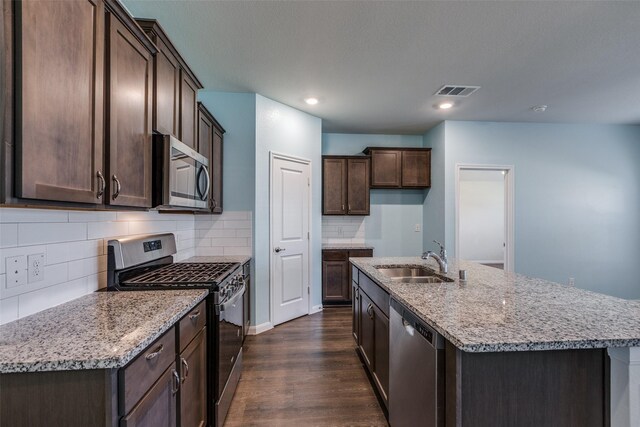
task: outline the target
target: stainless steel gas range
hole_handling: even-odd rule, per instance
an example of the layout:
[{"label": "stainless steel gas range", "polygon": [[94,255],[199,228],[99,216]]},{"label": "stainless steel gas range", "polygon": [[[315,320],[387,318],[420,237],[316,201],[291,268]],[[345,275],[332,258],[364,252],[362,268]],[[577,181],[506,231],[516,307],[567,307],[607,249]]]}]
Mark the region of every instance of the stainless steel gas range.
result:
[{"label": "stainless steel gas range", "polygon": [[207,360],[208,423],[212,426],[221,427],[225,419],[242,370],[242,350],[244,319],[243,314],[243,295],[246,290],[242,267],[239,263],[173,263],[173,256],[176,252],[175,238],[172,233],[132,237],[108,241],[108,291],[151,290],[174,288],[204,288],[210,291],[207,301],[207,322],[209,332],[207,336]]}]

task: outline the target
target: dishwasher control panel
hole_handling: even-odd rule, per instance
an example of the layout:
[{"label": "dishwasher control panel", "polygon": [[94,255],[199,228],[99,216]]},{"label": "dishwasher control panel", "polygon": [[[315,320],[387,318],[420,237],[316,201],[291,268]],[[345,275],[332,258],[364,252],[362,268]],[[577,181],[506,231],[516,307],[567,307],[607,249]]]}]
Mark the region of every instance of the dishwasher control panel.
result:
[{"label": "dishwasher control panel", "polygon": [[426,339],[430,342],[433,343],[433,331],[428,328],[427,328],[421,324],[416,322],[415,325],[415,329]]}]

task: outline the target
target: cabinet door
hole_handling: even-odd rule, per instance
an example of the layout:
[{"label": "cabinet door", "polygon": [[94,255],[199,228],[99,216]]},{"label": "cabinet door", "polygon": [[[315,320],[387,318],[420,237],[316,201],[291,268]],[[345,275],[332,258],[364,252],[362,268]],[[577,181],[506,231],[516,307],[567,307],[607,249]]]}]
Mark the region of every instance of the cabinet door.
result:
[{"label": "cabinet door", "polygon": [[359,291],[358,285],[354,282],[351,283],[352,289],[353,300],[352,307],[352,334],[357,346],[359,343],[359,320],[360,316]]},{"label": "cabinet door", "polygon": [[211,178],[211,201],[212,213],[219,214],[223,213],[223,135],[221,131],[214,126],[213,131],[213,138],[210,170]]},{"label": "cabinet door", "polygon": [[206,335],[207,331],[205,327],[185,349],[180,355],[181,384],[180,393],[180,427],[202,427],[206,426],[207,418],[207,393],[206,380],[207,376],[206,367],[207,362],[206,353]]},{"label": "cabinet door", "polygon": [[369,173],[370,169],[369,164],[369,159],[347,159],[347,170],[348,182],[347,184],[348,214],[355,215],[369,215],[370,211],[369,186],[370,178]]},{"label": "cabinet door", "polygon": [[179,64],[166,45],[160,39],[156,37],[155,42],[159,50],[154,59],[154,75],[155,81],[154,101],[153,129],[161,133],[178,136],[179,102],[179,94],[180,72]]},{"label": "cabinet door", "polygon": [[428,150],[422,150],[418,151],[402,151],[402,187],[430,187],[430,174],[431,152]]},{"label": "cabinet door", "polygon": [[108,14],[107,18],[109,35],[108,44],[108,68],[109,73],[108,86],[108,144],[109,194],[108,203],[112,205],[125,206],[151,207],[151,189],[152,87],[153,81],[152,64],[152,55],[144,46],[115,16]]},{"label": "cabinet door", "polygon": [[196,138],[197,132],[197,85],[184,70],[182,70],[180,84],[180,140],[185,144],[197,150],[198,150]]},{"label": "cabinet door", "polygon": [[399,150],[371,150],[371,187],[390,188],[397,188],[401,186],[401,162],[402,152]]},{"label": "cabinet door", "polygon": [[179,388],[179,376],[173,365],[165,371],[159,379],[142,399],[120,422],[120,427],[175,427],[177,424],[177,392]]},{"label": "cabinet door", "polygon": [[347,199],[346,194],[347,167],[345,159],[323,158],[323,174],[322,179],[323,189],[322,193],[323,201],[323,215],[343,215],[347,213],[346,206]]},{"label": "cabinet door", "polygon": [[198,112],[198,152],[207,158],[210,162],[209,166],[211,167],[211,158],[213,134],[213,124],[209,117],[204,110],[203,112],[204,106],[199,105]]},{"label": "cabinet door", "polygon": [[16,196],[21,198],[88,203],[102,203],[104,197],[101,193],[104,184],[97,174],[104,175],[103,164],[104,46],[104,6],[101,0],[83,0],[68,2],[30,1],[14,2],[17,46],[16,53],[16,125]]},{"label": "cabinet door", "polygon": [[373,304],[366,294],[360,288],[359,295],[359,310],[360,314],[359,319],[359,339],[360,337],[359,345],[362,355],[369,370],[373,373],[374,353],[374,342],[375,338],[374,331],[374,317]]},{"label": "cabinet door", "polygon": [[349,278],[349,265],[347,261],[323,261],[323,302],[348,302],[349,300],[350,287]]},{"label": "cabinet door", "polygon": [[388,403],[389,378],[389,319],[377,306],[373,305],[372,309],[374,316],[373,322],[374,324],[374,362],[373,375],[385,403]]}]

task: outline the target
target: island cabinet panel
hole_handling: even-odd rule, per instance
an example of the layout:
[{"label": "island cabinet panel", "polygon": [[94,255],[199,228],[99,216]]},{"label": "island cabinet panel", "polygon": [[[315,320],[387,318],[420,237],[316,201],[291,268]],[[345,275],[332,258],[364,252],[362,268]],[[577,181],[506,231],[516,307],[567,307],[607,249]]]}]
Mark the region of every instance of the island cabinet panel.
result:
[{"label": "island cabinet panel", "polygon": [[180,358],[181,384],[179,397],[180,419],[180,426],[191,427],[206,426],[207,418],[207,394],[205,378],[207,374],[206,369],[207,362],[206,345],[206,328],[201,331],[181,353]]},{"label": "island cabinet panel", "polygon": [[356,282],[352,282],[352,295],[353,299],[352,308],[352,334],[357,347],[360,343],[359,335],[360,333],[360,303],[359,288]]},{"label": "island cabinet panel", "polygon": [[197,126],[198,122],[197,115],[197,92],[199,88],[198,84],[194,81],[188,73],[182,70],[180,84],[180,141],[198,151],[197,140]]},{"label": "island cabinet panel", "polygon": [[384,402],[388,404],[389,376],[389,319],[376,305],[372,305],[372,309],[374,317],[374,364],[373,375]]},{"label": "island cabinet panel", "polygon": [[324,249],[322,253],[322,290],[323,304],[328,305],[349,305],[352,301],[352,291],[351,287],[352,277],[352,272],[349,261],[349,257],[373,257],[373,249]]},{"label": "island cabinet panel", "polygon": [[606,349],[532,351],[487,353],[466,353],[455,348],[451,343],[447,342],[445,350],[446,364],[446,426],[503,427],[511,426],[534,427],[543,426],[566,427],[600,427],[609,426],[607,358]]},{"label": "island cabinet panel", "polygon": [[120,427],[175,427],[177,424],[177,389],[175,377],[176,373],[175,366],[171,366],[165,370],[158,380],[144,397],[133,409],[130,413],[123,417],[120,423]]},{"label": "island cabinet panel", "polygon": [[109,173],[108,197],[107,201],[110,205],[144,207],[151,207],[151,161],[153,70],[152,54],[113,14],[107,14],[107,22],[109,35],[108,42],[109,73],[108,84],[108,129],[107,136],[109,155],[108,167]]},{"label": "island cabinet panel", "polygon": [[104,174],[103,142],[104,128],[103,117],[104,99],[104,5],[102,0],[83,0],[70,2],[26,1],[12,2],[15,9],[16,68],[15,93],[15,133],[16,145],[15,196],[20,198],[85,203],[103,203],[102,183],[97,174]]},{"label": "island cabinet panel", "polygon": [[359,323],[360,327],[360,336],[359,349],[367,368],[372,372],[374,368],[375,340],[375,315],[373,311],[373,303],[365,292],[359,292],[359,301],[360,305],[359,309],[360,315]]},{"label": "island cabinet panel", "polygon": [[371,188],[430,188],[431,148],[398,148],[368,147],[363,152],[371,156]]},{"label": "island cabinet panel", "polygon": [[323,215],[369,215],[370,211],[369,181],[370,167],[369,158],[364,156],[323,156]]}]

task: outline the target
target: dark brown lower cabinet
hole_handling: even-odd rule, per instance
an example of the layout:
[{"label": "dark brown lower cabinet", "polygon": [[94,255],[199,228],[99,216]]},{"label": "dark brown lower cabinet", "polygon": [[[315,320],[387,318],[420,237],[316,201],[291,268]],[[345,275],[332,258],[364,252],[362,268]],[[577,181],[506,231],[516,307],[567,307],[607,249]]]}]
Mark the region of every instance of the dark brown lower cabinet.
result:
[{"label": "dark brown lower cabinet", "polygon": [[180,389],[180,427],[201,427],[206,425],[207,419],[207,403],[206,382],[201,379],[206,378],[206,367],[207,363],[206,346],[206,327],[199,333],[180,355],[181,386]]},{"label": "dark brown lower cabinet", "polygon": [[178,388],[176,379],[177,373],[174,365],[171,365],[162,375],[137,405],[120,422],[120,427],[174,427],[178,424],[176,415],[177,407],[176,401]]},{"label": "dark brown lower cabinet", "polygon": [[353,298],[352,309],[352,334],[357,345],[359,344],[360,324],[360,302],[359,289],[357,283],[352,281],[351,283],[352,287],[352,294]]},{"label": "dark brown lower cabinet", "polygon": [[350,265],[348,261],[350,257],[373,257],[373,249],[342,249],[338,250],[328,249],[322,251],[323,255],[322,271],[323,283],[322,290],[323,304],[328,305],[346,305],[351,304],[352,300],[351,282],[352,282]]}]

